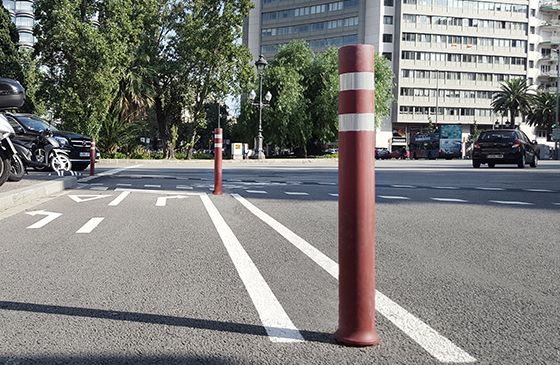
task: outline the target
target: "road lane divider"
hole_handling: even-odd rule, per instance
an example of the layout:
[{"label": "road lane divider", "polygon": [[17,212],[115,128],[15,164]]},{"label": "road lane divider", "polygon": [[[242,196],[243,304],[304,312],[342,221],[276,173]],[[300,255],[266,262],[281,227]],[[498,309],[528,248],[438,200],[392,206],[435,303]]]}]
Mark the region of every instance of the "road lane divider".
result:
[{"label": "road lane divider", "polygon": [[108,206],[118,206],[130,193],[130,191],[123,191],[119,196],[109,203]]},{"label": "road lane divider", "polygon": [[91,233],[104,219],[104,217],[95,217],[93,218],[92,218],[77,231],[76,233]]},{"label": "road lane divider", "polygon": [[[432,356],[441,362],[468,363],[476,362],[476,359],[454,344],[448,339],[441,335],[418,318],[407,311],[395,302],[376,290],[376,310],[417,343]],[[338,280],[338,264],[309,243],[276,220],[238,194],[232,194],[232,196],[252,213],[276,231],[336,279]]]},{"label": "road lane divider", "polygon": [[263,325],[272,342],[300,342],[305,340],[299,331],[294,325],[286,313],[276,297],[239,241],[210,199],[207,195],[200,195],[202,202],[206,209],[246,289],[254,304]]}]

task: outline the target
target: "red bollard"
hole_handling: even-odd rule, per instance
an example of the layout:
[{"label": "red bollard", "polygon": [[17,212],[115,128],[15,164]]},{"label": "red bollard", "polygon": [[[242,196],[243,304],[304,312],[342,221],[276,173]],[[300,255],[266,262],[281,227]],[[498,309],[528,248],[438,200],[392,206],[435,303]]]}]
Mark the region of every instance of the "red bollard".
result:
[{"label": "red bollard", "polygon": [[214,160],[215,162],[214,167],[215,171],[214,184],[214,195],[222,195],[222,153],[223,147],[222,140],[223,142],[222,128],[216,128],[215,130],[214,143],[215,141],[214,150]]},{"label": "red bollard", "polygon": [[380,339],[375,330],[375,174],[374,167],[375,159],[374,92],[374,47],[370,45],[352,45],[339,48],[339,240],[339,326],[334,339],[341,344],[352,346],[371,346],[379,344]]},{"label": "red bollard", "polygon": [[90,155],[90,176],[94,176],[95,170],[95,156],[96,158],[95,138],[92,138],[91,140]]}]

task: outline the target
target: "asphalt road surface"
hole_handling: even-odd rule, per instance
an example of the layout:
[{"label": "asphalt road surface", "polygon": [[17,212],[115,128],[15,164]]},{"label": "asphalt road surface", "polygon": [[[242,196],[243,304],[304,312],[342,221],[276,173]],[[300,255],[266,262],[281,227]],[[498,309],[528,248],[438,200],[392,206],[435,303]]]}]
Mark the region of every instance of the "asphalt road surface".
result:
[{"label": "asphalt road surface", "polygon": [[376,330],[381,339],[380,346],[365,348],[342,347],[332,338],[338,322],[337,253],[338,237],[338,173],[335,161],[307,164],[224,164],[222,196],[213,195],[212,164],[132,165],[98,166],[95,177],[80,177],[78,187],[0,220],[0,364],[413,364],[469,363],[488,364],[560,364],[560,255],[558,250],[560,227],[560,162],[542,161],[537,169],[509,166],[473,169],[468,161],[376,161]]}]

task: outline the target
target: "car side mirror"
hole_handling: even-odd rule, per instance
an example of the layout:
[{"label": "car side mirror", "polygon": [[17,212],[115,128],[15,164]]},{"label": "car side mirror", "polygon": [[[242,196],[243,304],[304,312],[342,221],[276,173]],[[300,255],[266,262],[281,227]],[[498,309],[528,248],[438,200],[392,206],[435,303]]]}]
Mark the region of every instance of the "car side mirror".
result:
[{"label": "car side mirror", "polygon": [[17,126],[13,128],[16,134],[24,134],[24,130],[21,126]]}]

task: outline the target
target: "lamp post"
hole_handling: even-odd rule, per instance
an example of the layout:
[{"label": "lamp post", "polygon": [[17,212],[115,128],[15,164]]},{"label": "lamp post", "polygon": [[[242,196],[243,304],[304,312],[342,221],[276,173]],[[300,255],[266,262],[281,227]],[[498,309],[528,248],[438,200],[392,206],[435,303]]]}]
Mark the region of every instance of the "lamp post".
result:
[{"label": "lamp post", "polygon": [[[556,51],[557,55],[557,77],[556,82],[557,86],[556,91],[556,108],[555,121],[555,125],[558,126],[559,116],[559,91],[560,69],[560,50],[558,49],[558,45],[554,45],[553,47],[552,45],[552,50]],[[558,159],[558,152],[557,141],[555,141],[555,159]]]},{"label": "lamp post", "polygon": [[[265,159],[265,155],[263,149],[262,121],[262,108],[270,104],[263,104],[262,99],[262,80],[265,68],[268,64],[261,53],[258,60],[255,63],[257,71],[259,78],[259,102],[251,104],[259,107],[259,123],[258,127],[257,148],[258,153],[257,156],[258,159]],[[265,96],[266,101],[270,102],[272,96],[270,92],[267,92]],[[255,100],[256,94],[254,90],[252,90],[249,96],[251,100]]]},{"label": "lamp post", "polygon": [[439,105],[439,69],[434,70],[436,71],[436,112],[435,123],[437,129],[438,123]]}]

